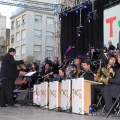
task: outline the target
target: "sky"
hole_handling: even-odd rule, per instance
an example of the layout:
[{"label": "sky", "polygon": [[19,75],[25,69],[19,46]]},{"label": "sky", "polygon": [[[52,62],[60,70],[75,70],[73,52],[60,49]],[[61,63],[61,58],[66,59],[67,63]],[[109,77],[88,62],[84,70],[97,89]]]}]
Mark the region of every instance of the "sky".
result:
[{"label": "sky", "polygon": [[[6,23],[6,27],[9,28],[10,28],[10,18],[12,14],[12,12],[16,10],[18,8],[13,6],[1,5],[0,3],[0,13],[2,13],[2,15],[6,16],[7,22]],[[42,2],[55,3],[56,3],[56,0],[36,0],[34,1]]]},{"label": "sky", "polygon": [[5,16],[6,16],[6,21],[7,19],[6,26],[8,28],[10,28],[10,18],[12,14],[12,12],[16,10],[18,8],[16,7],[4,5],[0,5],[0,13]]}]

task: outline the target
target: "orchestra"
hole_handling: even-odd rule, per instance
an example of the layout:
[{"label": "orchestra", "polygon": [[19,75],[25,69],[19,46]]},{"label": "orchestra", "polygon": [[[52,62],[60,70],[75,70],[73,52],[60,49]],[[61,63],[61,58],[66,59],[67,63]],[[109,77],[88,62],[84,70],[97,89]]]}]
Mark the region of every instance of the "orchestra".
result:
[{"label": "orchestra", "polygon": [[[24,77],[27,73],[32,71],[36,71],[37,73],[32,76],[30,81],[30,88],[34,88],[32,87],[36,84],[39,84],[43,82],[48,82],[57,81],[61,83],[62,81],[63,80],[79,78],[83,78],[86,80],[98,82],[101,82],[102,84],[91,85],[91,103],[93,106],[93,110],[97,111],[98,108],[96,107],[97,103],[97,94],[102,94],[103,96],[106,107],[106,111],[108,111],[112,105],[113,103],[113,98],[117,98],[118,94],[120,93],[116,92],[120,90],[120,84],[119,69],[119,65],[120,59],[119,50],[117,49],[111,52],[107,51],[106,48],[102,48],[102,49],[98,51],[93,47],[91,47],[89,55],[88,53],[83,57],[84,56],[79,56],[75,58],[71,58],[71,57],[65,55],[64,58],[63,62],[60,64],[58,57],[55,57],[53,61],[47,58],[45,58],[44,64],[40,65],[36,62],[29,63],[29,65],[23,63],[19,65],[17,65],[17,69],[19,72],[18,76],[16,78],[18,81],[15,80],[14,86],[15,84],[15,89],[17,85],[17,89],[27,89],[29,86],[28,87],[29,81],[26,77]],[[41,67],[39,69],[39,66],[43,66]],[[20,82],[18,79],[22,80]],[[21,73],[22,71],[22,74],[19,74]]]}]

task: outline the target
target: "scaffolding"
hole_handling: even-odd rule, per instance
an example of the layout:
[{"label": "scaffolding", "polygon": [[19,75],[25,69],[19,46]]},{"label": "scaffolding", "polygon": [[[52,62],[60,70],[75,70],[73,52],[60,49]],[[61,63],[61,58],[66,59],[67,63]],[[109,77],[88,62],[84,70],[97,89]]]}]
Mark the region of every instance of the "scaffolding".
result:
[{"label": "scaffolding", "polygon": [[40,2],[29,0],[0,0],[0,4],[5,5],[13,6],[27,8],[41,10],[51,11],[55,11],[55,10],[57,6],[57,4],[53,4],[49,3]]}]

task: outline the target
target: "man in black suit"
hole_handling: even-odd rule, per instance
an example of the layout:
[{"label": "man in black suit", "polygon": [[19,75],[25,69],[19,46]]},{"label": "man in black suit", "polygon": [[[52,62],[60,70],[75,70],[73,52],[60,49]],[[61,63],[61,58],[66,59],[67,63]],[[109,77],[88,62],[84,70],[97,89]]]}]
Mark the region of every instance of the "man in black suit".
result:
[{"label": "man in black suit", "polygon": [[115,50],[115,46],[112,45],[112,41],[108,41],[108,46],[109,44],[108,51]]},{"label": "man in black suit", "polygon": [[24,72],[20,72],[20,74],[19,71],[17,69],[17,65],[22,64],[26,61],[27,61],[27,58],[23,59],[25,60],[15,61],[14,56],[16,52],[17,51],[13,48],[10,48],[8,52],[4,57],[2,61],[2,63],[0,77],[2,81],[2,84],[0,98],[0,106],[2,107],[6,107],[6,103],[8,103],[8,106],[10,106],[14,107],[14,104],[12,100],[13,98],[13,91],[14,83],[16,79],[16,78],[19,74],[23,75],[24,75]]},{"label": "man in black suit", "polygon": [[[116,71],[115,76],[112,78],[106,78],[107,82],[111,85],[105,86],[103,87],[101,91],[104,99],[105,101],[106,108],[106,112],[108,112],[113,104],[115,98],[116,99],[120,93],[120,66]],[[117,60],[118,58],[118,62],[120,65],[120,55],[119,53]],[[111,70],[110,72],[115,72]]]}]

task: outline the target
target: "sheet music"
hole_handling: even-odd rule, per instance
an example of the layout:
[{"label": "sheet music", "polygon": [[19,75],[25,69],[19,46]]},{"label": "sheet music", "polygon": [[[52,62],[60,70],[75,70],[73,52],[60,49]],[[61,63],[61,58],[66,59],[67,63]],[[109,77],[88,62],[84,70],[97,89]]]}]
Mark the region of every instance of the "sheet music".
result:
[{"label": "sheet music", "polygon": [[37,72],[38,71],[33,71],[35,72],[30,72],[25,75],[27,77],[31,76]]}]

